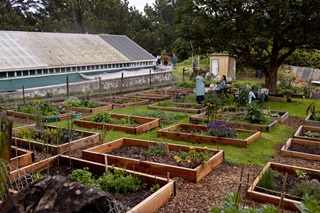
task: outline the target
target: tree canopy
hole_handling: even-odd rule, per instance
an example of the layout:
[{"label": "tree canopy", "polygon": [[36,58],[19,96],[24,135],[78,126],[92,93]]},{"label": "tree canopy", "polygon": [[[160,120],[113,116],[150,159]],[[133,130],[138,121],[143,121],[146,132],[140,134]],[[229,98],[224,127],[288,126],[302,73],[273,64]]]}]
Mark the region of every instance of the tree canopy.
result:
[{"label": "tree canopy", "polygon": [[185,0],[185,6],[180,8],[177,15],[177,26],[180,37],[193,42],[204,52],[221,52],[226,51],[233,55],[243,59],[247,63],[260,70],[265,74],[266,85],[271,92],[277,93],[277,72],[279,67],[284,61],[289,56],[297,49],[320,49],[320,28],[318,24],[320,20],[320,1],[312,0],[241,0],[237,1],[223,0]]}]

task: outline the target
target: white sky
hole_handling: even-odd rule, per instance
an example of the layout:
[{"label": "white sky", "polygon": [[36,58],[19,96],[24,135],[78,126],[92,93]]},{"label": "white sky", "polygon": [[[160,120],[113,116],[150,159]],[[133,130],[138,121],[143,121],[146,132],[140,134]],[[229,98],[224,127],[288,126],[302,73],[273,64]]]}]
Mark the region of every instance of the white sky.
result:
[{"label": "white sky", "polygon": [[152,6],[155,1],[156,0],[128,0],[129,4],[129,6],[134,6],[141,12],[145,11],[144,10],[144,6],[146,5],[147,2],[149,6]]}]

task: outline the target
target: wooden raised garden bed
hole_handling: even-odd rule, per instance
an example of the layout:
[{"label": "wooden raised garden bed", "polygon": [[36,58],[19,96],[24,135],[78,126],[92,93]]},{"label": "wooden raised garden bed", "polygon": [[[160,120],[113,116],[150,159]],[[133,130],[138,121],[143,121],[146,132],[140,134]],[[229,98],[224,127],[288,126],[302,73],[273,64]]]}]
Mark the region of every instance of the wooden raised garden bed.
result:
[{"label": "wooden raised garden bed", "polygon": [[138,126],[134,127],[118,125],[113,124],[101,123],[89,121],[87,121],[93,117],[91,116],[83,117],[83,118],[75,120],[75,124],[82,127],[91,128],[103,128],[107,130],[112,130],[125,132],[131,134],[139,134],[147,131],[157,127],[160,125],[160,120],[161,119],[136,116],[125,115],[117,114],[110,114],[110,117],[115,119],[119,119],[127,117],[133,119],[135,123],[139,124]]},{"label": "wooden raised garden bed", "polygon": [[258,131],[254,131],[238,129],[237,130],[238,133],[251,133],[252,135],[246,139],[240,139],[220,137],[204,135],[199,134],[185,133],[183,132],[190,132],[188,131],[195,132],[205,132],[206,130],[206,126],[201,125],[185,124],[178,124],[171,126],[157,131],[157,136],[160,137],[167,138],[175,140],[185,141],[194,143],[205,144],[218,144],[225,145],[240,146],[245,147],[261,137],[261,133]]},{"label": "wooden raised garden bed", "polygon": [[[289,181],[289,176],[292,176],[297,178],[297,171],[305,173],[312,179],[315,179],[320,180],[320,170],[316,170],[302,167],[298,167],[289,165],[281,164],[272,162],[268,162],[248,190],[247,193],[250,198],[259,202],[273,204],[277,206],[278,206],[281,200],[281,190],[276,193],[271,194],[271,193],[258,187],[258,184],[261,179],[263,175],[267,170],[271,169],[280,173],[284,175],[286,173],[288,174],[288,178],[287,181]],[[299,204],[301,200],[297,200],[291,196],[290,196],[287,191],[285,196],[284,196],[282,204],[284,208],[289,209],[298,210],[295,204]]]},{"label": "wooden raised garden bed", "polygon": [[154,94],[136,93],[138,94],[128,95],[127,95],[123,97],[128,97],[132,98],[139,97],[139,99],[145,99],[149,100],[149,101],[154,103],[155,102],[166,100],[172,99],[170,95]]},{"label": "wooden raised garden bed", "polygon": [[[256,124],[247,123],[243,122],[231,121],[225,121],[230,124],[236,128],[241,129],[248,129],[257,131],[270,132],[271,130],[272,129],[276,127],[278,123],[277,121],[274,121],[268,125]],[[208,119],[207,118],[205,114],[207,113],[199,113],[201,114],[194,115],[189,117],[189,119],[190,123],[197,124],[206,123]],[[220,119],[224,116],[222,115],[218,115],[218,119]]]},{"label": "wooden raised garden bed", "polygon": [[157,106],[157,104],[149,105],[148,104],[148,108],[152,109],[168,111],[180,112],[193,113],[197,113],[195,114],[201,113],[205,111],[205,109],[202,104],[188,103],[173,103],[174,106],[172,107],[161,106]]},{"label": "wooden raised garden bed", "polygon": [[[272,110],[271,109],[270,113],[277,114],[278,114],[278,117],[268,117],[269,120],[273,120],[278,122],[279,123],[283,123],[287,120],[289,116],[289,112],[284,111]],[[233,112],[220,112],[219,115],[221,114],[222,115],[227,114],[234,115],[240,118],[244,118],[246,117],[242,114],[237,114]]]},{"label": "wooden raised garden bed", "polygon": [[304,122],[304,125],[309,126],[315,126],[320,127],[320,121],[313,120],[311,119],[312,117],[311,113],[310,115],[308,115]]},{"label": "wooden raised garden bed", "polygon": [[301,139],[294,138],[290,138],[282,148],[280,152],[280,154],[293,157],[298,157],[304,159],[311,160],[320,161],[320,142],[318,141],[305,140]]},{"label": "wooden raised garden bed", "polygon": [[[40,116],[47,122],[55,122],[61,120],[66,120],[71,119],[74,115],[74,113],[72,111],[71,113],[67,113],[58,115],[50,116]],[[22,118],[35,120],[37,119],[37,115],[33,114],[26,113],[14,111],[15,110],[7,110],[6,113],[9,116],[18,117]]]},{"label": "wooden raised garden bed", "polygon": [[[174,181],[152,175],[145,174],[134,171],[127,170],[128,173],[138,176],[140,179],[150,187],[155,184],[160,184],[160,189],[150,195],[131,209],[126,211],[132,213],[145,212],[154,212],[167,202],[173,197],[175,196],[175,186]],[[84,160],[61,155],[62,156],[54,156],[45,160],[43,160],[32,165],[25,167],[21,170],[15,171],[10,173],[10,181],[14,180],[25,174],[25,172],[30,173],[30,172],[35,173],[43,171],[54,166],[69,166],[71,162],[71,164],[73,169],[81,169],[85,167],[89,168],[89,171],[96,175],[101,175],[107,170],[104,164],[97,163]],[[119,168],[108,166],[109,170],[119,169]]]},{"label": "wooden raised garden bed", "polygon": [[[205,152],[205,151],[215,154],[208,160],[207,164],[203,165],[202,164],[193,169],[181,166],[170,165],[162,163],[156,163],[151,161],[145,160],[141,160],[128,157],[122,157],[110,154],[107,154],[118,148],[126,146],[132,147],[133,146],[137,147],[146,148],[153,146],[158,142],[145,140],[125,138],[122,138],[91,148],[82,151],[82,158],[88,160],[103,163],[105,162],[105,156],[107,156],[108,165],[115,165],[116,167],[120,167],[145,173],[156,175],[160,175],[165,176],[169,171],[171,177],[181,177],[188,181],[197,182],[206,175],[213,169],[223,162],[224,154],[222,150],[207,149],[201,148],[194,148],[198,152]],[[187,152],[190,150],[190,147],[181,145],[173,144],[167,144],[169,151],[177,151],[179,150]]]},{"label": "wooden raised garden bed", "polygon": [[93,108],[76,107],[70,107],[69,109],[76,112],[89,114],[90,113],[94,113],[104,111],[112,110],[112,104],[107,104],[99,103],[101,106]]},{"label": "wooden raised garden bed", "polygon": [[320,137],[315,137],[317,136],[313,137],[305,136],[304,133],[307,132],[313,132],[320,135],[320,127],[309,126],[301,125],[297,130],[294,135],[294,138],[302,139],[307,140],[317,141],[320,142]]},{"label": "wooden raised garden bed", "polygon": [[112,108],[115,109],[130,107],[135,106],[147,105],[151,102],[149,100],[145,99],[141,99],[137,100],[134,98],[116,97],[104,97],[106,98],[95,99],[95,101],[101,104],[105,103],[109,103],[112,104]]},{"label": "wooden raised garden bed", "polygon": [[[74,130],[74,134],[75,134],[79,135],[80,139],[77,139],[73,141],[70,141],[70,143],[65,143],[58,145],[53,144],[34,141],[15,137],[15,133],[20,131],[24,129],[22,128],[27,128],[31,129],[35,127],[35,123],[30,125],[21,127],[14,128],[13,131],[12,143],[17,145],[17,146],[26,148],[26,149],[42,151],[43,151],[45,148],[47,153],[54,154],[60,154],[65,152],[66,151],[73,150],[92,144],[96,143],[100,141],[100,135],[99,133],[91,132],[80,130]],[[44,128],[53,129],[59,129],[59,127],[46,125]]]},{"label": "wooden raised garden bed", "polygon": [[15,157],[11,157],[10,161],[10,165],[12,169],[12,170],[23,167],[32,163],[34,159],[34,155],[33,152],[23,149],[19,148],[15,146],[11,146],[11,155]]}]

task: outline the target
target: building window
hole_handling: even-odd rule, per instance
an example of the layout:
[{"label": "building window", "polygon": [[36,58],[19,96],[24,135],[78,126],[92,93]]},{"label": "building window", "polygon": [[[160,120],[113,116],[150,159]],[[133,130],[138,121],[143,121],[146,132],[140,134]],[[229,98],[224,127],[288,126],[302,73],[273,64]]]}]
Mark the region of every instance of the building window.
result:
[{"label": "building window", "polygon": [[29,74],[29,72],[27,71],[23,71],[23,76],[28,76]]},{"label": "building window", "polygon": [[70,72],[71,71],[70,67],[67,67],[66,70],[66,72]]},{"label": "building window", "polygon": [[14,72],[8,72],[8,77],[14,77]]},{"label": "building window", "polygon": [[21,74],[22,76],[21,71],[16,71],[16,76],[21,76]]},{"label": "building window", "polygon": [[30,70],[30,75],[35,75],[36,74],[36,70]]},{"label": "building window", "polygon": [[49,69],[49,73],[54,73],[54,69]]}]

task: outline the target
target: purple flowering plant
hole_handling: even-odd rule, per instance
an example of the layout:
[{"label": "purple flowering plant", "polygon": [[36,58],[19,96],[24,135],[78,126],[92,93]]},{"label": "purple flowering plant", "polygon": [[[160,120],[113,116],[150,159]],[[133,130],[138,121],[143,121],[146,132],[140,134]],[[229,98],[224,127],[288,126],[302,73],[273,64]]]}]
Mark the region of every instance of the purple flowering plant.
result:
[{"label": "purple flowering plant", "polygon": [[209,124],[206,129],[208,134],[211,136],[225,137],[230,138],[235,138],[237,135],[238,134],[235,128],[231,125],[224,121],[218,121]]}]

